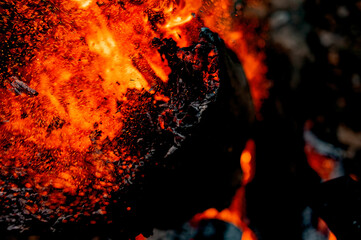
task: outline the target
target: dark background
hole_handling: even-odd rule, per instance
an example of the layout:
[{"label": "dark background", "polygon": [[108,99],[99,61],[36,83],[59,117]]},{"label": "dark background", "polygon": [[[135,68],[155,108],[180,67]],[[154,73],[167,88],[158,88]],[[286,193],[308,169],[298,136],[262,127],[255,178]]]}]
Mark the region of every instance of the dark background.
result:
[{"label": "dark background", "polygon": [[[269,98],[264,101],[261,111],[262,119],[258,121],[255,132],[256,152],[256,174],[254,180],[247,187],[247,208],[251,226],[260,239],[324,239],[316,234],[310,234],[309,228],[317,228],[317,215],[311,214],[311,225],[308,224],[306,215],[309,203],[313,201],[315,188],[317,189],[321,179],[308,165],[304,150],[303,130],[307,120],[315,124],[314,131],[318,138],[335,146],[348,148],[338,141],[337,128],[342,123],[356,132],[360,131],[359,111],[360,97],[361,30],[360,25],[361,1],[327,1],[323,0],[287,1],[272,1],[258,5],[258,17],[268,24],[269,30],[266,49],[268,76],[272,83],[269,94]],[[339,194],[336,189],[329,197]],[[349,173],[347,167],[341,175]]]}]

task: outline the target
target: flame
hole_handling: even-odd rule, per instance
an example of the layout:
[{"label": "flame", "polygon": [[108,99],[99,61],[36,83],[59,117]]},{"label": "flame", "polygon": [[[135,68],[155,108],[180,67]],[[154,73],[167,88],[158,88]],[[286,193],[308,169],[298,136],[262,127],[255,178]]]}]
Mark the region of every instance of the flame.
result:
[{"label": "flame", "polygon": [[219,212],[219,211],[213,208],[208,209],[205,211],[194,216],[192,222],[195,226],[200,220],[207,219],[217,219],[231,223],[241,229],[243,233],[242,240],[258,240],[255,234],[248,226],[248,220],[246,214],[245,186],[245,185],[251,181],[254,175],[255,171],[255,144],[254,140],[250,139],[246,144],[245,148],[242,153],[240,161],[241,167],[243,171],[242,187],[237,190],[236,194],[233,199],[231,205],[227,208]]},{"label": "flame", "polygon": [[318,219],[318,226],[317,228],[320,233],[324,236],[326,237],[324,238],[328,237],[328,240],[337,240],[336,236],[334,235],[328,227],[326,223],[323,219],[319,218]]},{"label": "flame", "polygon": [[79,3],[80,8],[86,8],[94,1],[90,0],[73,0],[78,3]]},{"label": "flame", "polygon": [[337,240],[336,236],[330,231],[329,234],[329,240]]},{"label": "flame", "polygon": [[245,148],[241,155],[240,162],[241,167],[243,172],[243,184],[245,185],[251,181],[254,176],[255,172],[255,143],[253,140],[249,140],[247,143]]},{"label": "flame", "polygon": [[[206,26],[219,33],[229,47],[234,50],[243,63],[246,74],[249,80],[255,104],[258,108],[267,91],[268,82],[265,78],[266,67],[263,63],[264,54],[253,49],[247,40],[252,33],[246,26],[234,23],[234,18],[231,14],[232,1],[221,0],[217,1],[175,1],[171,0],[155,1],[96,1],[92,0],[42,1],[18,1],[4,0],[18,14],[14,20],[14,27],[8,35],[1,35],[8,47],[13,43],[8,36],[15,33],[23,45],[13,51],[21,51],[21,60],[15,62],[9,56],[7,69],[0,73],[0,82],[7,87],[0,90],[0,145],[4,150],[0,150],[1,176],[16,180],[12,182],[0,181],[0,191],[22,192],[22,197],[33,196],[33,200],[24,203],[26,209],[37,218],[43,218],[38,212],[50,209],[49,218],[55,218],[67,215],[71,216],[70,220],[75,221],[80,214],[89,215],[95,210],[95,205],[100,206],[98,213],[103,214],[112,194],[122,188],[126,180],[120,184],[117,176],[126,170],[134,168],[139,159],[121,159],[115,152],[100,148],[106,143],[112,141],[123,128],[122,121],[127,113],[119,109],[119,102],[129,101],[125,94],[132,89],[149,89],[166,82],[171,71],[167,62],[152,45],[153,38],[173,38],[180,47],[188,46],[197,39],[200,27]],[[241,163],[245,173],[245,182],[249,181],[252,175],[249,165],[251,163],[249,153],[244,153]],[[65,206],[69,195],[73,200],[70,206]],[[156,99],[169,100],[158,92]]]},{"label": "flame", "polygon": [[[264,51],[265,43],[264,37],[260,35],[255,34],[255,28],[260,26],[257,19],[250,19],[246,22],[242,21],[243,15],[241,14],[235,14],[234,10],[235,6],[233,1],[220,0],[222,1],[206,1],[202,11],[205,16],[204,18],[205,25],[213,31],[218,33],[222,39],[226,42],[227,46],[235,52],[242,63],[249,83],[251,92],[256,110],[259,111],[263,101],[268,97],[268,89],[270,86],[270,81],[266,79],[267,68],[264,62],[266,56]],[[247,1],[248,5],[258,4],[258,0]]]}]

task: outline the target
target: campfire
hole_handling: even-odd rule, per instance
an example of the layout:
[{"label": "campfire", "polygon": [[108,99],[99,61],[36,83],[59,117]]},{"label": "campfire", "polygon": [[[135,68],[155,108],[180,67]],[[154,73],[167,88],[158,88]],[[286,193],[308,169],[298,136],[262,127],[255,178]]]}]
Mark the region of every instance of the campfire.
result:
[{"label": "campfire", "polygon": [[[137,205],[129,195],[143,188],[154,169],[174,169],[183,157],[189,157],[189,151],[197,151],[191,159],[212,157],[212,142],[204,138],[208,136],[222,136],[233,160],[236,155],[238,165],[241,151],[246,139],[239,137],[240,149],[232,149],[230,141],[238,138],[232,135],[228,141],[223,131],[235,127],[235,133],[247,133],[246,128],[252,120],[253,109],[245,75],[248,79],[255,107],[259,109],[261,101],[267,94],[267,83],[264,78],[266,69],[262,62],[264,55],[255,49],[265,43],[251,44],[252,34],[249,30],[253,25],[235,21],[233,1],[185,1],[181,0],[151,1],[138,0],[120,1],[71,0],[65,1],[50,0],[14,1],[5,0],[0,3],[2,33],[1,37],[0,110],[0,201],[1,205],[0,222],[6,223],[8,229],[26,229],[36,221],[56,229],[59,225],[80,222],[88,224],[102,223],[109,224],[114,221],[114,208],[125,218],[136,216]],[[199,151],[189,146],[190,139],[205,140],[196,144]],[[228,104],[242,107],[237,110],[230,108],[214,113]],[[243,63],[244,71],[237,59]],[[211,152],[204,155],[201,150]],[[198,162],[195,169],[200,170]]]}]

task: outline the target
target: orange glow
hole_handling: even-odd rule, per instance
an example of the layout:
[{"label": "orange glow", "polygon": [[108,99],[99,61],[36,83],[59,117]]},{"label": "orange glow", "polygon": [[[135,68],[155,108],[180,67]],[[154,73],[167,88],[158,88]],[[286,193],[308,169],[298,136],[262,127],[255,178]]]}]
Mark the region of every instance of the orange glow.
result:
[{"label": "orange glow", "polygon": [[244,185],[251,181],[255,173],[255,144],[253,140],[249,140],[247,143],[245,148],[241,155],[240,162],[243,173],[243,183]]},{"label": "orange glow", "polygon": [[244,230],[243,231],[242,239],[240,240],[257,240],[257,238],[255,234],[254,235],[253,231],[248,228]]},{"label": "orange glow", "polygon": [[327,240],[337,240],[336,236],[330,231],[329,234],[329,239]]},{"label": "orange glow", "polygon": [[[23,49],[25,62],[11,66],[6,70],[12,77],[0,72],[0,80],[7,88],[0,88],[0,148],[1,175],[17,183],[0,182],[0,192],[8,189],[25,191],[24,196],[31,196],[35,199],[24,203],[25,209],[40,218],[39,212],[50,209],[49,218],[68,216],[90,215],[94,212],[103,215],[113,193],[127,186],[135,171],[139,158],[120,159],[123,149],[115,151],[112,142],[123,128],[122,121],[129,113],[119,107],[119,102],[131,101],[126,95],[131,89],[148,90],[167,82],[170,71],[167,61],[159,53],[152,43],[154,39],[173,38],[180,47],[188,46],[197,40],[200,28],[205,26],[218,33],[241,60],[250,83],[251,90],[257,109],[266,94],[269,82],[265,79],[266,68],[263,63],[264,55],[261,51],[256,51],[247,40],[253,34],[250,28],[234,22],[232,1],[221,0],[217,1],[154,0],[142,1],[136,4],[131,1],[102,1],[88,0],[44,1],[6,0],[23,18],[32,20],[32,27],[28,29],[28,23],[16,20],[15,26],[22,35],[26,35],[22,40],[29,49]],[[244,183],[249,182],[253,175],[253,156],[250,150],[244,153],[241,163],[244,173]],[[155,99],[169,101],[167,97],[157,91]],[[234,219],[231,213],[223,212],[220,217]],[[22,86],[27,91],[18,93],[15,86]]]},{"label": "orange glow", "polygon": [[[218,1],[206,1],[203,7],[204,21],[206,26],[207,26],[213,31],[218,33],[222,39],[226,42],[227,46],[235,52],[243,65],[245,73],[249,82],[251,92],[256,110],[260,109],[263,100],[268,97],[268,88],[270,87],[270,83],[266,78],[267,67],[264,65],[265,54],[263,50],[265,46],[265,41],[254,33],[254,28],[258,26],[257,20],[252,21],[242,24],[242,16],[232,16],[234,5],[233,1],[222,0]],[[257,4],[257,0],[246,1],[248,5]]]},{"label": "orange glow", "polygon": [[319,218],[318,219],[318,225],[317,227],[318,231],[326,237],[328,236],[328,240],[337,240],[336,236],[330,231],[326,223],[323,219]]}]

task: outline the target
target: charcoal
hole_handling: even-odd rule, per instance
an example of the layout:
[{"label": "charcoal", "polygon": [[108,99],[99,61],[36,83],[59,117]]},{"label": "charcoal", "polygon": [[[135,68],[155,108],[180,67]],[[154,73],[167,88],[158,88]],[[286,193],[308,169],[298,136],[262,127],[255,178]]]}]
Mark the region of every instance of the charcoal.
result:
[{"label": "charcoal", "polygon": [[[251,124],[254,118],[252,103],[246,79],[241,65],[233,53],[225,47],[218,35],[205,28],[200,31],[199,42],[185,48],[179,48],[172,39],[154,39],[153,44],[168,63],[172,71],[166,86],[158,91],[170,98],[168,102],[158,101],[153,105],[154,99],[152,93],[135,90],[128,92],[127,97],[128,101],[122,104],[123,111],[132,106],[134,111],[130,113],[130,117],[123,122],[124,128],[113,144],[117,146],[137,146],[128,148],[122,152],[136,156],[146,162],[139,173],[142,177],[136,178],[132,185],[127,188],[126,195],[119,193],[118,200],[127,198],[133,203],[132,195],[138,196],[137,201],[137,215],[133,216],[138,226],[142,226],[143,234],[154,227],[162,229],[175,228],[190,219],[195,213],[200,212],[210,207],[221,209],[227,207],[239,184],[232,184],[235,174],[240,173],[239,162],[239,157],[249,133]],[[131,225],[128,218],[120,216],[114,220],[115,227],[118,223]],[[117,204],[111,206],[113,212],[121,209]]]},{"label": "charcoal", "polygon": [[348,176],[342,176],[344,177],[337,178],[321,184],[317,189],[313,195],[311,205],[317,216],[322,218],[327,224],[330,229],[339,240],[357,239],[361,238],[361,184]]},{"label": "charcoal", "polygon": [[242,239],[242,232],[235,226],[229,223],[225,222],[215,219],[209,220],[204,220],[200,222],[197,228],[192,226],[188,223],[185,224],[179,229],[170,230],[164,231],[156,229],[153,236],[148,239],[151,240],[159,240],[163,239],[172,240],[180,239],[181,240],[186,240],[193,239],[198,240],[215,239],[213,240]]},{"label": "charcoal", "polygon": [[[118,146],[123,147],[124,141],[133,141],[126,145],[134,146],[138,146],[136,151],[142,151],[137,153],[137,157],[143,156],[151,149],[163,149],[160,155],[167,156],[181,145],[181,144],[191,133],[191,129],[201,121],[202,113],[212,101],[216,100],[216,93],[219,86],[218,73],[208,73],[208,69],[219,68],[217,60],[208,63],[208,55],[212,50],[216,59],[217,57],[217,48],[210,40],[204,38],[203,34],[200,42],[189,47],[185,48],[178,48],[172,39],[154,39],[154,45],[158,47],[159,53],[167,59],[172,72],[169,77],[168,85],[163,89],[165,95],[171,99],[167,103],[159,101],[153,106],[154,96],[151,94],[135,90],[127,94],[127,99],[136,99],[136,101],[129,101],[123,104],[122,108],[131,109],[130,117],[124,121],[125,128],[115,141]],[[136,140],[140,138],[143,139],[141,147],[131,139]],[[140,62],[142,58],[141,57],[134,61]],[[156,122],[156,128],[153,127]],[[202,31],[209,31],[205,29]]]}]

